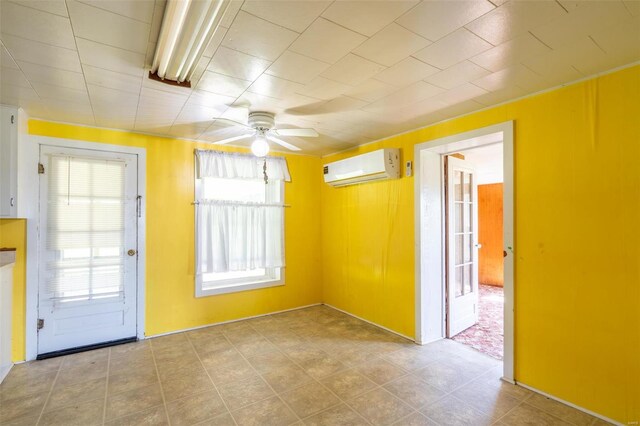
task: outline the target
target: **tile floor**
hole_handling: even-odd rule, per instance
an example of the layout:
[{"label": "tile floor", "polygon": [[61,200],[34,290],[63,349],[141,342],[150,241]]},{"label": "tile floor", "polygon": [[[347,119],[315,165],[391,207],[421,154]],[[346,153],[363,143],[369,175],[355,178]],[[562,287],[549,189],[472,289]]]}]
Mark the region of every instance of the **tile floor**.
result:
[{"label": "tile floor", "polygon": [[501,365],[499,361],[450,340],[419,346],[378,328],[325,306],[317,306],[300,310],[191,331],[120,346],[15,366],[0,388],[0,424],[5,425],[271,425],[490,425],[598,425],[604,423],[586,414],[499,380]]}]

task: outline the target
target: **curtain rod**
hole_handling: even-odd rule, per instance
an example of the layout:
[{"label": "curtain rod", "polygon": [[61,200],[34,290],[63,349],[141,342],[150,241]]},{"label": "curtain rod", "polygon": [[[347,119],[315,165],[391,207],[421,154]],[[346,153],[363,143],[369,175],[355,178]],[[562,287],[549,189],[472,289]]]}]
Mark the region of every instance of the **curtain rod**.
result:
[{"label": "curtain rod", "polygon": [[217,153],[229,155],[233,156],[248,157],[258,160],[264,160],[265,158],[276,159],[282,159],[286,160],[286,158],[282,156],[278,156],[268,155],[264,157],[258,157],[251,153],[236,152],[232,152],[213,149],[201,149],[198,148],[194,149],[194,154],[196,154],[199,152],[208,153],[214,152],[212,153]]},{"label": "curtain rod", "polygon": [[200,201],[195,201],[191,202],[191,205],[197,205],[201,204],[206,205],[225,205],[248,206],[252,206],[281,207],[292,207],[288,204],[264,203],[238,202],[221,200],[212,200],[210,201],[204,200]]}]

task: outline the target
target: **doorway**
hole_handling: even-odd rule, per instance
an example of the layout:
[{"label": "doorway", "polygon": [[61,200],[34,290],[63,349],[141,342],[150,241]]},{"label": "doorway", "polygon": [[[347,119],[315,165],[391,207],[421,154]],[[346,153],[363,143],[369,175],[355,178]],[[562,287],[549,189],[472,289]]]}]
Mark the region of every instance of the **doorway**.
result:
[{"label": "doorway", "polygon": [[[460,252],[460,262],[447,262],[447,244],[457,244],[449,241],[447,230],[446,194],[444,180],[447,156],[480,147],[501,144],[502,148],[503,200],[503,249],[505,253],[503,274],[504,288],[504,341],[503,378],[513,383],[513,308],[514,304],[513,283],[513,243],[513,121],[491,126],[416,145],[414,158],[415,182],[416,266],[416,341],[423,344],[445,338],[457,328],[463,330],[477,319],[477,303],[474,312],[474,303],[479,297],[479,285],[473,281],[478,272],[477,251],[479,242],[473,240],[472,231],[461,231],[457,236],[460,246],[468,246],[467,254]],[[460,296],[469,295],[464,303],[459,304],[463,319],[458,321],[458,325],[450,329],[447,320],[447,311],[450,295],[456,296],[456,289],[461,289]],[[462,227],[473,227],[473,202],[463,203],[462,212],[467,208],[468,224],[462,223]],[[464,164],[459,164],[460,178],[464,180],[463,167],[471,178],[476,171]],[[461,288],[457,286],[455,266],[459,266]],[[471,279],[465,282],[465,271]],[[469,184],[469,199],[473,190]],[[453,285],[448,287],[449,276]],[[455,218],[455,211],[451,216]]]},{"label": "doorway", "polygon": [[38,358],[61,352],[129,339],[135,341],[137,334],[138,298],[138,218],[140,214],[138,191],[137,155],[131,154],[54,146],[40,145],[39,160],[39,222],[38,247],[38,329],[37,348]]}]

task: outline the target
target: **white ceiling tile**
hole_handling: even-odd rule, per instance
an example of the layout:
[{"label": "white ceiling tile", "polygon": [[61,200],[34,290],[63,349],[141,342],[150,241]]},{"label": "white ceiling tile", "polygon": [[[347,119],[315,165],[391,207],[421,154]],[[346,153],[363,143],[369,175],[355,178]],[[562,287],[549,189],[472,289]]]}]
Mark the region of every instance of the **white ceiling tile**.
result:
[{"label": "white ceiling tile", "polygon": [[397,23],[410,30],[432,41],[435,41],[456,30],[493,9],[492,3],[486,0],[461,0],[457,1],[424,1],[401,17],[397,21]]},{"label": "white ceiling tile", "polygon": [[444,89],[432,85],[423,81],[419,81],[404,88],[363,108],[366,111],[374,111],[378,110],[383,111],[388,111],[396,108],[413,104],[423,100],[437,95],[444,92]]},{"label": "white ceiling tile", "polygon": [[[19,68],[16,63],[7,50],[4,46],[5,45],[0,44],[0,67],[6,68],[10,68],[14,69],[19,70]],[[2,77],[2,75],[0,75],[0,80]]]},{"label": "white ceiling tile", "polygon": [[168,134],[177,138],[196,139],[208,128],[192,124],[185,123],[181,123],[175,124],[169,129]]},{"label": "white ceiling tile", "polygon": [[288,96],[284,99],[280,100],[278,104],[279,108],[285,109],[286,108],[292,108],[310,104],[318,101],[317,99],[307,96],[296,93]]},{"label": "white ceiling tile", "polygon": [[221,108],[212,108],[196,105],[191,105],[187,104],[182,109],[175,121],[174,124],[189,124],[206,128],[210,126],[214,119],[223,114],[227,109],[227,107]]},{"label": "white ceiling tile", "polygon": [[180,108],[184,105],[189,96],[188,94],[183,94],[168,92],[147,87],[142,87],[140,95],[145,101],[149,101],[157,104],[161,108],[169,106]]},{"label": "white ceiling tile", "polygon": [[73,103],[74,104],[81,105],[90,109],[89,97],[86,90],[81,90],[62,87],[48,84],[41,82],[31,82],[33,87],[40,97],[44,99],[48,97],[48,101],[53,101],[51,100]]},{"label": "white ceiling tile", "polygon": [[500,44],[530,30],[561,16],[566,15],[566,11],[555,1],[509,1],[465,26],[470,30],[477,35],[495,45]]},{"label": "white ceiling tile", "polygon": [[326,10],[322,14],[323,17],[352,30],[367,36],[372,36],[407,11],[416,5],[419,1],[360,1],[343,0],[336,1]]},{"label": "white ceiling tile", "polygon": [[242,10],[261,18],[299,33],[303,32],[331,3],[331,1],[319,1],[315,0],[307,1],[294,0],[296,1],[284,0],[246,0],[242,6]]},{"label": "white ceiling tile", "polygon": [[496,91],[511,86],[516,85],[526,90],[537,91],[549,86],[542,77],[528,68],[522,65],[517,65],[498,71],[476,80],[472,83],[488,91]]},{"label": "white ceiling tile", "polygon": [[372,77],[385,69],[385,67],[376,63],[352,54],[348,54],[321,74],[324,77],[346,84],[353,85],[357,85]]},{"label": "white ceiling tile", "polygon": [[152,68],[153,62],[153,61],[155,54],[156,43],[149,42],[147,48],[147,50],[145,56],[144,67],[150,69]]},{"label": "white ceiling tile", "polygon": [[551,49],[534,37],[528,32],[502,44],[485,51],[471,58],[470,61],[491,71],[497,71],[506,67],[520,62],[525,58],[549,52]]},{"label": "white ceiling tile", "polygon": [[383,65],[390,66],[394,64],[431,44],[429,41],[406,29],[394,23],[392,23],[363,43],[352,52],[365,58]]},{"label": "white ceiling tile", "polygon": [[10,0],[11,2],[23,5],[31,8],[65,17],[68,17],[68,14],[65,2],[65,0]]},{"label": "white ceiling tile", "polygon": [[263,59],[274,61],[294,41],[299,34],[251,15],[245,12],[240,11],[226,35],[222,45]]},{"label": "white ceiling tile", "polygon": [[325,62],[333,64],[367,39],[366,37],[335,24],[325,19],[319,18],[291,45],[290,50]]},{"label": "white ceiling tile", "polygon": [[111,0],[78,0],[85,4],[112,12],[116,14],[147,23],[151,23],[154,10],[154,0],[119,0],[115,1]]},{"label": "white ceiling tile", "polygon": [[33,63],[71,71],[80,72],[82,71],[79,58],[78,53],[75,49],[67,49],[18,37],[2,34],[2,41],[15,59],[21,61]]},{"label": "white ceiling tile", "polygon": [[609,27],[619,22],[629,18],[629,13],[621,1],[581,1],[579,6],[571,9],[569,14],[565,14],[559,18],[540,26],[534,27],[532,33],[546,44],[552,48],[556,48],[562,45],[570,38],[576,38],[582,36],[588,36],[602,28]]},{"label": "white ceiling tile", "polygon": [[253,82],[247,91],[254,93],[275,98],[283,98],[303,88],[302,84],[283,79],[266,74],[264,74]]},{"label": "white ceiling tile", "polygon": [[77,40],[79,56],[81,63],[121,73],[129,74],[135,76],[142,76],[144,72],[143,66],[145,58],[143,54],[133,52],[78,38]]},{"label": "white ceiling tile", "polygon": [[440,70],[413,57],[409,57],[393,66],[383,71],[374,77],[376,79],[385,83],[400,87],[419,81],[439,71]]},{"label": "white ceiling tile", "polygon": [[189,78],[189,82],[190,82],[192,87],[197,87],[198,82],[204,74],[212,58],[201,57],[196,65],[193,70]]},{"label": "white ceiling tile", "polygon": [[166,0],[156,0],[154,3],[154,8],[150,29],[149,43],[150,42],[156,43],[158,39],[163,17],[164,17],[164,12],[166,5]]},{"label": "white ceiling tile", "polygon": [[65,122],[86,125],[95,126],[95,120],[93,115],[90,110],[88,111],[74,111],[68,106],[64,106],[67,104],[59,104],[55,105],[47,105],[47,115],[40,117],[42,119]]},{"label": "white ceiling tile", "polygon": [[477,102],[481,103],[482,105],[489,106],[494,105],[514,99],[521,97],[527,94],[526,90],[515,85],[510,85],[496,91],[492,91],[486,94],[480,96],[474,99]]},{"label": "white ceiling tile", "polygon": [[468,100],[463,102],[452,105],[439,111],[439,113],[443,114],[444,116],[452,118],[467,114],[484,108],[484,105],[480,103],[475,100]]},{"label": "white ceiling tile", "polygon": [[470,83],[466,83],[449,90],[443,93],[438,95],[438,100],[448,105],[452,105],[460,103],[477,97],[488,93],[488,91]]},{"label": "white ceiling tile", "polygon": [[132,93],[95,85],[89,84],[87,86],[92,105],[105,105],[116,110],[126,107],[133,108],[134,112],[136,110],[139,99],[139,93]]},{"label": "white ceiling tile", "polygon": [[94,7],[72,0],[68,0],[67,3],[69,10],[75,36],[81,38],[105,44],[111,46],[143,54],[146,53],[149,36],[150,24],[145,23]]},{"label": "white ceiling tile", "polygon": [[492,47],[491,44],[463,28],[461,28],[413,55],[415,57],[429,64],[441,69],[445,69],[455,64],[478,54]]},{"label": "white ceiling tile", "polygon": [[84,77],[82,73],[64,70],[57,68],[53,68],[42,65],[18,61],[18,64],[29,81],[34,82],[40,82],[73,89],[85,90],[86,88]]},{"label": "white ceiling tile", "polygon": [[267,111],[277,112],[282,110],[281,103],[282,105],[282,100],[277,98],[261,95],[247,91],[232,104],[236,107],[244,107],[252,110]]},{"label": "white ceiling tile", "polygon": [[220,26],[226,28],[230,28],[230,27],[238,14],[244,1],[245,0],[230,0],[227,8],[220,22]]},{"label": "white ceiling tile", "polygon": [[2,34],[8,34],[52,45],[71,49],[75,49],[75,44],[71,24],[68,18],[7,2],[3,2],[2,7],[2,13],[0,17],[0,29]]},{"label": "white ceiling tile", "polygon": [[227,33],[228,29],[223,27],[219,26],[214,33],[209,43],[203,52],[202,56],[211,58],[220,48],[221,50],[220,44],[221,45]]},{"label": "white ceiling tile", "polygon": [[629,63],[640,60],[640,15],[638,15],[615,24],[611,27],[602,29],[593,33],[591,36],[598,46],[605,51],[608,57],[615,57],[616,59],[625,61]]},{"label": "white ceiling tile", "polygon": [[310,83],[301,88],[297,93],[317,99],[330,100],[343,94],[352,88],[351,86],[336,82],[322,77],[318,77]]},{"label": "white ceiling tile", "polygon": [[6,67],[3,65],[1,69],[0,81],[3,85],[7,85],[21,87],[30,88],[31,86],[28,80],[24,74],[20,69],[11,67]]},{"label": "white ceiling tile", "polygon": [[231,137],[247,134],[247,130],[238,126],[232,126],[219,124],[219,122],[215,122],[206,129],[200,137],[202,140],[210,142],[215,142]]},{"label": "white ceiling tile", "polygon": [[209,71],[206,71],[198,83],[197,89],[204,90],[221,95],[232,96],[238,96],[244,92],[252,82],[231,77]]},{"label": "white ceiling tile", "polygon": [[305,84],[311,81],[331,65],[290,51],[286,51],[267,69],[266,73],[274,76],[299,83]]},{"label": "white ceiling tile", "polygon": [[236,97],[227,96],[215,94],[207,91],[194,90],[191,94],[187,102],[187,105],[192,105],[201,106],[218,109],[225,110],[229,106],[235,101]]},{"label": "white ceiling tile", "polygon": [[97,126],[107,128],[127,130],[135,130],[135,115],[124,115],[120,114],[115,117],[95,114],[95,121]]},{"label": "white ceiling tile", "polygon": [[447,69],[434,74],[426,78],[425,81],[446,89],[451,89],[470,81],[478,79],[489,74],[489,71],[469,61],[463,61]]},{"label": "white ceiling tile", "polygon": [[3,101],[1,103],[18,106],[27,106],[25,105],[33,106],[34,102],[39,102],[40,98],[34,90],[30,86],[26,87],[23,87],[15,85],[5,84],[3,76],[0,86],[0,97]]},{"label": "white ceiling tile", "polygon": [[369,102],[373,102],[382,98],[398,90],[398,87],[373,79],[369,79],[346,92],[345,95],[358,99],[360,99]]}]

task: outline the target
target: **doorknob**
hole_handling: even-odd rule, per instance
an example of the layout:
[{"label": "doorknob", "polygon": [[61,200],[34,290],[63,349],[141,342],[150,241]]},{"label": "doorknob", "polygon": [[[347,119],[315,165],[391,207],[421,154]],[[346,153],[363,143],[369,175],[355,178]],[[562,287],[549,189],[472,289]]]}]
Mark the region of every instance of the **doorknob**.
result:
[{"label": "doorknob", "polygon": [[129,249],[127,253],[129,256],[133,256],[136,255],[137,251],[136,253],[136,250],[132,249]]}]

